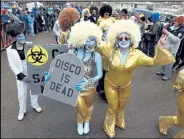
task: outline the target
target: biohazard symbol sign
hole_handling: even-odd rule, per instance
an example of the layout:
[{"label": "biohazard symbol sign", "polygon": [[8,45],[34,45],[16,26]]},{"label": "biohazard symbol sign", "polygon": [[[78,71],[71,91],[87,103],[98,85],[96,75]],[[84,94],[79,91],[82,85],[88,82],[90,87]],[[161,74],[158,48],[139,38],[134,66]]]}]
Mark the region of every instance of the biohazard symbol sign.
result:
[{"label": "biohazard symbol sign", "polygon": [[27,56],[26,54],[27,60],[28,62],[35,66],[41,66],[45,64],[47,62],[48,58],[48,53],[46,49],[42,47],[38,46],[33,46],[32,48],[27,51]]}]

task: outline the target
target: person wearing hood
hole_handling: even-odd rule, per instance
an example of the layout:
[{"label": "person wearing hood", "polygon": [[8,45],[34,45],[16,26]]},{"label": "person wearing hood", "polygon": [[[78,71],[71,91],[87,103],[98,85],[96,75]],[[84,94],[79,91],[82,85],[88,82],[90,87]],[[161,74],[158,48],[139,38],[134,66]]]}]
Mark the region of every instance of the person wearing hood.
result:
[{"label": "person wearing hood", "polygon": [[[18,94],[19,108],[18,121],[23,120],[24,116],[26,112],[26,101],[27,91],[30,81],[28,77],[27,66],[27,62],[26,57],[24,51],[24,47],[29,43],[25,41],[25,35],[24,37],[22,26],[19,25],[21,24],[11,24],[13,25],[8,27],[10,28],[7,30],[7,34],[12,35],[10,36],[15,37],[16,41],[10,46],[6,49],[9,65],[14,74],[16,78]],[[41,112],[42,110],[38,103],[38,95],[32,95],[30,91],[31,105],[33,109],[35,109],[36,112]]]},{"label": "person wearing hood", "polygon": [[162,27],[163,29],[162,23],[158,20],[160,20],[160,14],[157,12],[156,12],[152,14],[152,19],[153,25],[151,29],[149,31],[145,32],[145,34],[149,41],[148,46],[148,55],[152,57],[154,56],[155,52],[155,46],[156,44],[159,40],[162,34]]},{"label": "person wearing hood", "polygon": [[99,17],[98,14],[98,8],[95,6],[91,6],[90,8],[90,12],[91,16],[89,18],[90,22],[92,22],[96,24]]},{"label": "person wearing hood", "polygon": [[112,7],[109,5],[105,5],[101,7],[99,11],[100,17],[98,18],[97,25],[101,25],[99,24],[104,20],[112,20],[110,21],[114,22],[117,20],[111,16],[112,14]]}]

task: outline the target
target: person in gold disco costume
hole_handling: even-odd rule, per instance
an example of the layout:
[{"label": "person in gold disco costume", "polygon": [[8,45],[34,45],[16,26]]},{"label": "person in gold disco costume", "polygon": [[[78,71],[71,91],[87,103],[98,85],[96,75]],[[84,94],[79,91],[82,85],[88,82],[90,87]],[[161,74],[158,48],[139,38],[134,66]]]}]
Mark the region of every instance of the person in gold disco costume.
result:
[{"label": "person in gold disco costume", "polygon": [[171,54],[165,49],[163,47],[160,42],[156,48],[156,53],[153,59],[147,56],[139,50],[134,48],[138,46],[140,39],[141,35],[140,30],[138,25],[131,20],[121,20],[115,22],[111,27],[108,32],[107,38],[108,42],[100,45],[97,50],[102,56],[108,58],[108,73],[106,74],[104,87],[108,103],[108,107],[104,123],[104,130],[110,138],[115,137],[115,125],[122,129],[126,128],[125,127],[125,121],[124,117],[125,107],[130,96],[130,92],[131,78],[133,72],[137,67],[142,66],[146,66],[163,65],[173,63],[175,59],[172,54]]},{"label": "person in gold disco costume", "polygon": [[69,37],[69,35],[71,28],[76,22],[80,17],[79,13],[78,12],[75,8],[70,8],[70,7],[68,8],[64,8],[60,13],[58,17],[58,21],[60,26],[61,31],[60,32],[59,44],[66,44]]},{"label": "person in gold disco costume", "polygon": [[[97,91],[100,97],[107,103],[107,100],[105,95],[104,86],[104,80],[106,72],[108,72],[107,66],[108,62],[108,59],[105,59],[105,57],[102,57],[103,65],[103,76],[99,81],[97,88]],[[105,42],[107,42],[107,34],[110,27],[113,23],[113,21],[111,20],[103,20],[100,24],[99,26],[103,33],[102,40]]]},{"label": "person in gold disco costume", "polygon": [[[178,105],[178,115],[176,116],[160,116],[159,119],[159,127],[160,133],[165,134],[163,135],[167,135],[168,130],[171,126],[175,125],[176,126],[184,127],[184,69],[182,70],[178,73],[178,75],[174,84],[174,87],[179,93],[177,107]],[[177,134],[176,134],[175,138],[184,138],[184,130],[182,131]]]}]

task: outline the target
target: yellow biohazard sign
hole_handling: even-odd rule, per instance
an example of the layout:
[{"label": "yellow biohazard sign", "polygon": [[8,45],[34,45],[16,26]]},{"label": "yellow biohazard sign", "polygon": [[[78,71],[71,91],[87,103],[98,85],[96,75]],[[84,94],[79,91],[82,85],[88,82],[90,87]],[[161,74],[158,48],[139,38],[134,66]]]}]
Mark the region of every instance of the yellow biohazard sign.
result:
[{"label": "yellow biohazard sign", "polygon": [[28,50],[26,55],[27,61],[31,64],[35,66],[41,66],[45,64],[47,62],[48,58],[48,53],[46,49],[42,47],[38,46],[34,46]]}]

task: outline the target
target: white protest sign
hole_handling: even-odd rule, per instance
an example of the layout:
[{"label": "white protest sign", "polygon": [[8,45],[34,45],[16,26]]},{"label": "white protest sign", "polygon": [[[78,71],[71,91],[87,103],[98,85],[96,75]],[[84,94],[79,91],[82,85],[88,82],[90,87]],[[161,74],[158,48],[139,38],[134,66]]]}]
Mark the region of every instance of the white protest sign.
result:
[{"label": "white protest sign", "polygon": [[50,68],[49,72],[51,76],[50,80],[46,82],[43,95],[45,96],[64,103],[75,107],[77,104],[77,102],[79,91],[76,90],[76,85],[80,83],[84,77],[84,66],[80,59],[78,59],[78,57],[72,54],[68,53],[64,54],[61,54],[55,57],[50,66]]}]

